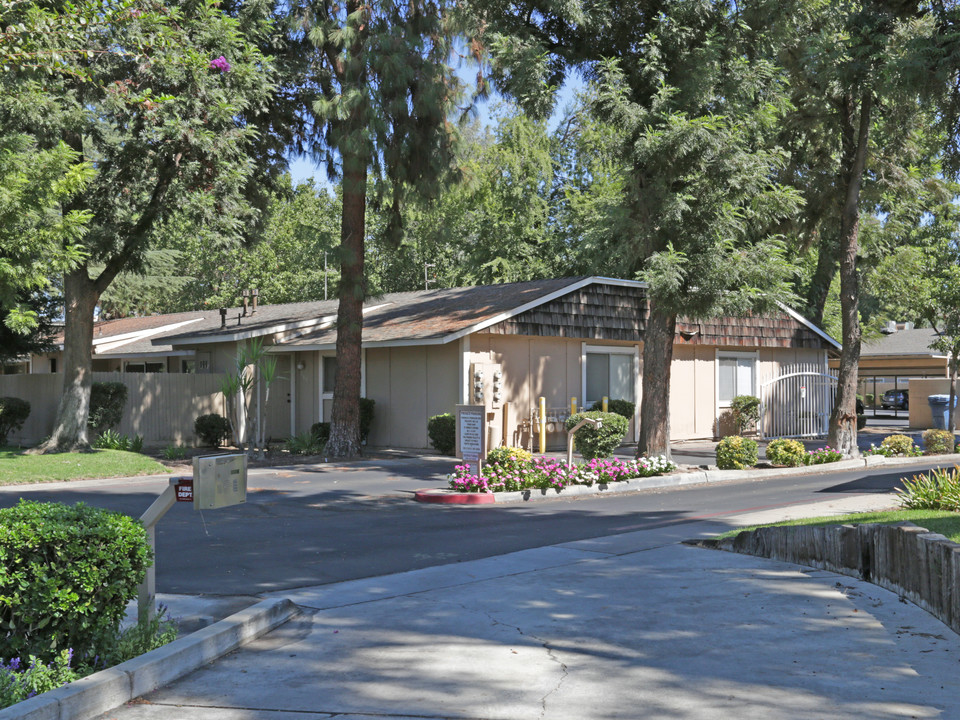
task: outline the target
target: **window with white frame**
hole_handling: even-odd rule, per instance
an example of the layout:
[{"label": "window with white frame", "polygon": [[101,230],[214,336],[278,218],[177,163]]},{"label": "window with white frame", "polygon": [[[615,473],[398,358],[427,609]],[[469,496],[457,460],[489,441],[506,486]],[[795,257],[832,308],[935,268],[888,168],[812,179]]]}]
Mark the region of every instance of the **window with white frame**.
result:
[{"label": "window with white frame", "polygon": [[718,401],[721,406],[729,406],[734,397],[741,395],[755,395],[756,365],[756,356],[752,354],[720,354],[718,358]]},{"label": "window with white frame", "polygon": [[621,399],[635,402],[636,369],[635,360],[635,352],[633,348],[610,350],[598,348],[590,348],[585,354],[585,373],[584,406],[588,407],[605,396],[611,399]]}]

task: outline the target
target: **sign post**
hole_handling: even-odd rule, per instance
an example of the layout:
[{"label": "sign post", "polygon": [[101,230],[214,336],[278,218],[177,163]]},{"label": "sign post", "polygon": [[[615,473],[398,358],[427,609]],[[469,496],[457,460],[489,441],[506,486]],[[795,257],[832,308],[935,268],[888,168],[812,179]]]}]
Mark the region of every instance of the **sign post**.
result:
[{"label": "sign post", "polygon": [[[169,484],[139,519],[147,532],[148,543],[156,559],[156,524],[176,502],[192,502],[195,510],[211,509],[244,503],[246,499],[247,477],[247,459],[245,453],[194,457],[194,476],[170,478]],[[154,559],[138,589],[138,621],[141,625],[152,620],[155,616],[156,576]]]},{"label": "sign post", "polygon": [[456,405],[456,445],[458,457],[469,463],[476,462],[478,475],[480,474],[483,460],[486,456],[486,408],[482,405]]}]

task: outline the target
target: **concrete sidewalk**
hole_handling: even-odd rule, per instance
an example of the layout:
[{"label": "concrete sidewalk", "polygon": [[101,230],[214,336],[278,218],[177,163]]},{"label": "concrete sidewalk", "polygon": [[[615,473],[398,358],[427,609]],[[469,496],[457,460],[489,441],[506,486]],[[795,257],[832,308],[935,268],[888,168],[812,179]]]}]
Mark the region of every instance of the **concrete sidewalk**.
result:
[{"label": "concrete sidewalk", "polygon": [[[782,563],[679,545],[682,539],[713,535],[721,525],[701,522],[544,547],[499,557],[284,593],[302,606],[304,614],[241,649],[140,700],[102,715],[101,719],[292,720],[296,718],[422,718],[598,720],[609,718],[718,719],[960,718],[960,699],[954,679],[960,654],[960,638],[922,610],[877,587],[841,576]],[[891,506],[890,496],[855,496],[825,504],[791,507],[794,516]],[[738,523],[767,522],[786,513],[773,511],[738,517]]]}]

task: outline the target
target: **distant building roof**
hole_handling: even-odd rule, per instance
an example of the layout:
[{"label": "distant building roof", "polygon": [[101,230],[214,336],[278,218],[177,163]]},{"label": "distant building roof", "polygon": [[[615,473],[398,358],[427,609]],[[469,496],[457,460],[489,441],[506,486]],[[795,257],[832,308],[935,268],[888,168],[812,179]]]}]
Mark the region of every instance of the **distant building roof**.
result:
[{"label": "distant building roof", "polygon": [[916,356],[939,357],[945,353],[935,350],[929,346],[938,338],[933,328],[914,328],[912,329],[902,329],[877,339],[868,340],[863,342],[861,352],[861,357],[894,356],[905,356],[912,355]]}]

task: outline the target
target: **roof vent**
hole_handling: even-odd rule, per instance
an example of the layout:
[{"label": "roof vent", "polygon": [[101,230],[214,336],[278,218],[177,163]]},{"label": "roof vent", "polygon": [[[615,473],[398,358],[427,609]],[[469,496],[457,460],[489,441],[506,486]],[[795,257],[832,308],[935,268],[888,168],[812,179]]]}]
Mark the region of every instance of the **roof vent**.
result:
[{"label": "roof vent", "polygon": [[227,308],[220,308],[219,311],[221,319],[221,329],[226,328]]}]

